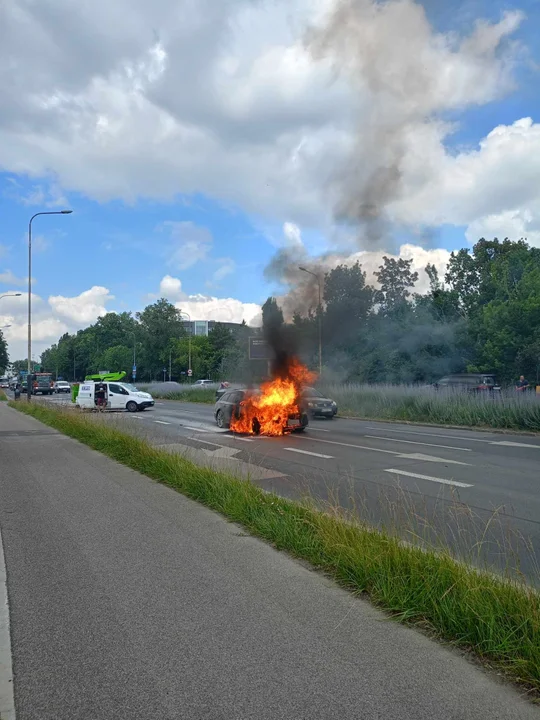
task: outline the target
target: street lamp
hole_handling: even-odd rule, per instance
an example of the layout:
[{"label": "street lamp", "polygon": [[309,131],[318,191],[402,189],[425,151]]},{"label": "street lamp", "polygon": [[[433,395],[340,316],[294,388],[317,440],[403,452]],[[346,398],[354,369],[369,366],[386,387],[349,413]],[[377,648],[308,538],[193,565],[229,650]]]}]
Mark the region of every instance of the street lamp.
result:
[{"label": "street lamp", "polygon": [[11,327],[11,324],[6,324],[8,325],[0,326],[0,330],[6,329]]},{"label": "street lamp", "polygon": [[299,265],[299,270],[311,275],[317,279],[318,287],[318,324],[319,346],[319,378],[322,374],[322,304],[321,297],[322,293],[321,288],[321,281],[320,276],[305,268]]},{"label": "street lamp", "polygon": [[37,217],[43,215],[64,215],[71,214],[73,210],[69,210],[56,211],[51,211],[39,212],[35,214],[30,218],[28,232],[28,344],[27,367],[28,376],[27,387],[27,395],[28,401],[30,401],[32,388],[30,380],[31,372],[32,341],[31,328],[31,283],[32,261],[32,255],[31,251],[32,247],[32,221]]},{"label": "street lamp", "polygon": [[181,314],[185,315],[188,317],[190,324],[190,328],[188,338],[188,377],[191,377],[192,373],[192,360],[191,337],[191,315],[184,311],[181,311]]},{"label": "street lamp", "polygon": [[6,294],[0,295],[0,299],[4,298],[5,297],[18,297],[22,295],[22,293],[8,293],[10,294]]}]

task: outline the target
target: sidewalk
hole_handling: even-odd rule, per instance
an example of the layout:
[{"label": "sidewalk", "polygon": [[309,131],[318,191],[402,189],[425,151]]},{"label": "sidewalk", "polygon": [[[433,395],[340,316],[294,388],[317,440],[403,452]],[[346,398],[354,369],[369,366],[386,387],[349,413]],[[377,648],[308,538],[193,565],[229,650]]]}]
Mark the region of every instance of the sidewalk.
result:
[{"label": "sidewalk", "polygon": [[8,577],[17,720],[389,720],[539,720],[540,710],[467,660],[416,632],[391,622],[365,602],[337,588],[332,582],[244,533],[209,510],[0,404],[0,520]]}]

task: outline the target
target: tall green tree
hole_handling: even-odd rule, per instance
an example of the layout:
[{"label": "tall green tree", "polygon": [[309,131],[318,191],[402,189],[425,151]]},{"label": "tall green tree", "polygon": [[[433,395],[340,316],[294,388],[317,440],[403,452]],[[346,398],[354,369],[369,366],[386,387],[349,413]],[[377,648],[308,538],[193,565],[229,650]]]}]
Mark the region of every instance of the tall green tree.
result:
[{"label": "tall green tree", "polygon": [[383,263],[375,273],[381,288],[375,294],[375,300],[380,306],[381,312],[388,314],[407,307],[406,304],[411,295],[411,292],[418,279],[418,272],[411,271],[412,261],[401,258],[396,259],[383,256]]},{"label": "tall green tree", "polygon": [[0,331],[0,374],[2,375],[4,374],[9,363],[9,357],[7,343],[1,330]]}]

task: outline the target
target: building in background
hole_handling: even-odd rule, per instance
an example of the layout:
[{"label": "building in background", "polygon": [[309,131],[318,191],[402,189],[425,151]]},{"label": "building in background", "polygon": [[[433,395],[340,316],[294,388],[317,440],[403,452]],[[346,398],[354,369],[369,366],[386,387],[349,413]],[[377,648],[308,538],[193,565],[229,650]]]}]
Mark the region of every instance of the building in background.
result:
[{"label": "building in background", "polygon": [[207,336],[214,328],[218,324],[228,329],[232,332],[237,332],[248,328],[240,323],[222,322],[211,320],[183,320],[182,323],[187,333],[193,336]]}]

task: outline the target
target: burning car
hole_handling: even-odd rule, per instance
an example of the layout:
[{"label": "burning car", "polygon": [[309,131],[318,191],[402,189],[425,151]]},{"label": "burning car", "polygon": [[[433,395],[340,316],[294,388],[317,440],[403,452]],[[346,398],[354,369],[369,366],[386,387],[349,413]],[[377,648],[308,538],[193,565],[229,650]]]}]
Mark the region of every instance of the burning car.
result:
[{"label": "burning car", "polygon": [[216,401],[214,413],[216,423],[219,428],[229,428],[235,432],[246,434],[282,435],[288,432],[302,432],[309,423],[308,414],[296,408],[279,407],[271,410],[268,405],[264,407],[263,396],[260,390],[248,390],[244,389],[226,392]]},{"label": "burning car", "polygon": [[302,400],[302,386],[312,380],[315,375],[293,358],[281,375],[261,384],[260,389],[255,390],[239,389],[227,391],[217,399],[214,412],[217,425],[222,428],[229,427],[233,432],[245,434],[257,434],[276,436],[291,432],[303,431],[309,423],[309,418]]}]

